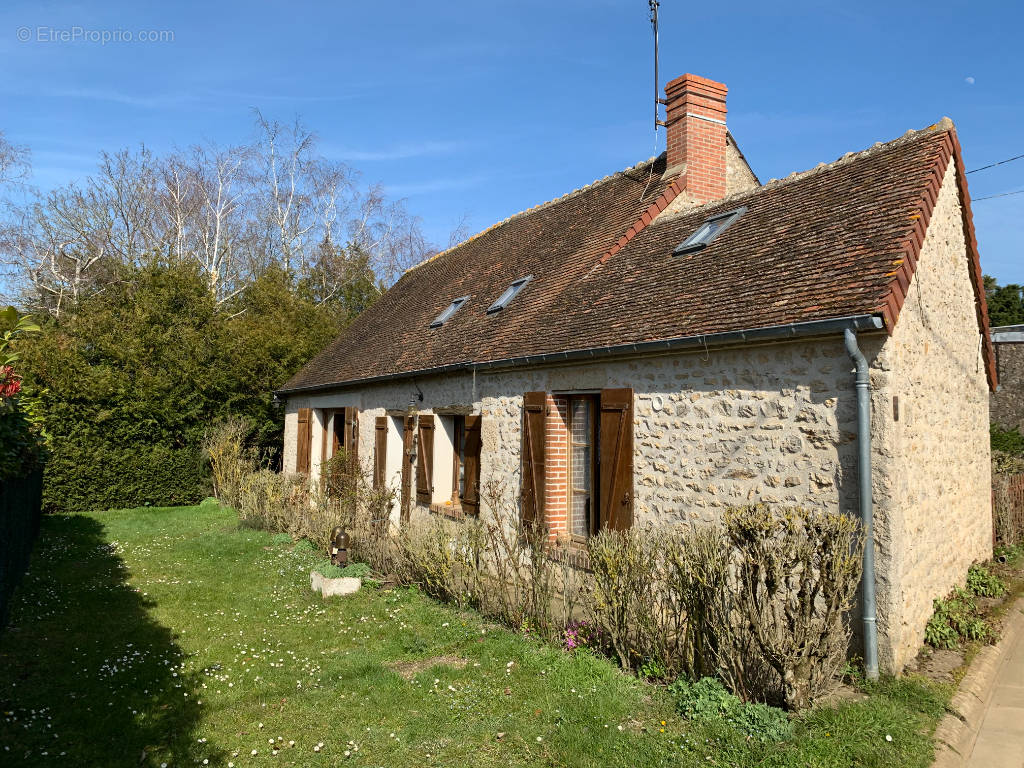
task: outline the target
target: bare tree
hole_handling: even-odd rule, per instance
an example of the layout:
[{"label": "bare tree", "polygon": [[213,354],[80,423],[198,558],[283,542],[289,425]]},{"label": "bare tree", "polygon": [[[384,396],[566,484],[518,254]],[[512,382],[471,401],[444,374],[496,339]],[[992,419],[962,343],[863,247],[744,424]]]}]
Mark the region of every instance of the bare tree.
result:
[{"label": "bare tree", "polygon": [[0,187],[6,184],[18,183],[26,180],[30,172],[29,153],[27,148],[11,144],[6,138],[4,133],[0,130]]},{"label": "bare tree", "polygon": [[244,287],[246,277],[239,265],[239,235],[244,229],[242,224],[249,190],[246,181],[246,166],[250,151],[247,147],[234,147],[223,150],[196,145],[192,152],[189,177],[200,204],[197,217],[197,241],[192,255],[198,262],[219,302],[225,301]]},{"label": "bare tree", "polygon": [[[26,203],[8,202],[0,226],[0,259],[28,302],[56,315],[89,290],[98,290],[117,273],[117,265],[139,265],[153,259],[194,262],[206,278],[219,303],[225,303],[275,263],[281,265],[296,283],[317,286],[313,292],[322,302],[336,299],[372,272],[370,284],[387,286],[434,250],[424,239],[418,219],[410,215],[403,201],[388,200],[379,186],[363,186],[353,168],[324,157],[318,150],[315,135],[297,121],[286,126],[256,113],[256,138],[250,143],[223,148],[207,143],[156,158],[146,147],[101,155],[97,172],[78,184],[68,184],[43,195],[32,193]],[[0,139],[0,172],[14,179],[20,172],[25,154]]]},{"label": "bare tree", "polygon": [[471,233],[469,226],[469,213],[463,213],[460,217],[457,223],[450,232],[448,242],[448,248],[451,248],[468,239]]}]

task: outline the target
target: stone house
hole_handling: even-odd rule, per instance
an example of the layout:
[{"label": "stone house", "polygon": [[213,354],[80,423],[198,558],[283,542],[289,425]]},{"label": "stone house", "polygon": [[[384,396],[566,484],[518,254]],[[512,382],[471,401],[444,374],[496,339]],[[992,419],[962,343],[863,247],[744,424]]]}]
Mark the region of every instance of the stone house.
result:
[{"label": "stone house", "polygon": [[918,649],[933,600],[961,581],[970,563],[991,555],[988,389],[997,383],[982,280],[958,138],[949,120],[783,179],[760,184],[726,126],[725,85],[687,74],[666,86],[666,153],[507,219],[412,269],[278,392],[286,402],[285,471],[316,474],[322,461],[341,445],[357,453],[374,483],[397,492],[393,523],[430,514],[458,521],[482,513],[481,486],[495,480],[524,519],[543,521],[562,547],[577,548],[598,528],[713,522],[730,506],[758,502],[842,511],[874,522],[875,570],[863,587],[876,593],[878,655],[882,668],[899,671]]},{"label": "stone house", "polygon": [[1017,428],[1024,431],[1024,325],[1012,325],[991,328],[991,333],[996,355],[999,389],[991,396],[990,411],[990,420],[1006,429]]}]

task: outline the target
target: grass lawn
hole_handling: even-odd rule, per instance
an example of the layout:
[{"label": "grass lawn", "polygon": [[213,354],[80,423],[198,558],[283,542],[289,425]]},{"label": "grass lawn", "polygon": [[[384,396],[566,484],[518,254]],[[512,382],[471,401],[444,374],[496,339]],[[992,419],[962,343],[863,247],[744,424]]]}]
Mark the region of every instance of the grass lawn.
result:
[{"label": "grass lawn", "polygon": [[410,589],[380,591],[372,588],[326,602],[309,590],[308,571],[314,556],[261,532],[239,529],[232,513],[209,503],[198,507],[132,510],[46,518],[30,572],[15,598],[9,627],[0,634],[0,765],[125,766],[572,766],[928,766],[932,753],[930,734],[942,712],[947,692],[904,681],[882,683],[864,700],[810,712],[796,722],[792,739],[778,745],[749,740],[728,722],[689,723],[676,716],[667,691],[620,673],[610,661],[583,654],[573,655],[490,624],[477,615],[444,606]]}]

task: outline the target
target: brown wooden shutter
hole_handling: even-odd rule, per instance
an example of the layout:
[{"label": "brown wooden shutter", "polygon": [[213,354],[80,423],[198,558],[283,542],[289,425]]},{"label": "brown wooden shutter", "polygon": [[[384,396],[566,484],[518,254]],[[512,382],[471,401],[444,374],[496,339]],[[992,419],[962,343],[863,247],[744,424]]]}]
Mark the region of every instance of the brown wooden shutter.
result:
[{"label": "brown wooden shutter", "polygon": [[[344,433],[343,437],[345,450],[346,450],[352,471],[358,472],[360,468],[359,461],[359,410],[355,407],[348,407],[344,409]],[[342,417],[339,413],[335,418]],[[334,430],[336,435],[338,430]]]},{"label": "brown wooden shutter", "polygon": [[633,515],[633,392],[631,388],[619,389],[605,389],[601,391],[599,436],[600,444],[600,491],[601,525],[616,530],[625,530],[631,526]]},{"label": "brown wooden shutter", "polygon": [[387,416],[381,416],[375,418],[375,441],[374,464],[374,472],[373,481],[375,489],[380,489],[384,487],[385,483],[387,436]]},{"label": "brown wooden shutter", "polygon": [[296,473],[309,474],[310,470],[310,463],[312,435],[311,431],[312,413],[310,408],[300,408],[298,411]]},{"label": "brown wooden shutter", "polygon": [[[461,501],[462,513],[469,515],[477,515],[479,511],[480,481],[481,429],[481,419],[479,415],[464,417],[465,437],[464,466],[465,480],[465,489]],[[457,475],[454,482],[458,482]]]},{"label": "brown wooden shutter", "polygon": [[[344,413],[341,411],[325,411],[324,419],[325,429],[328,425],[328,420],[333,413],[333,418],[330,423],[331,439],[331,446],[329,456],[332,459],[338,452],[340,447],[342,447]],[[325,453],[325,459],[329,455]]]},{"label": "brown wooden shutter", "polygon": [[526,392],[524,396],[522,463],[521,513],[523,522],[528,525],[544,521],[545,479],[545,414],[547,395],[543,392]]},{"label": "brown wooden shutter", "polygon": [[321,444],[320,471],[322,475],[326,469],[326,464],[329,459],[327,451],[328,441],[328,430],[330,417],[332,412],[326,409],[321,409]]},{"label": "brown wooden shutter", "polygon": [[403,450],[401,470],[400,509],[400,520],[403,525],[409,522],[411,515],[412,464],[415,457],[414,448],[414,442],[416,419],[415,415],[409,414],[404,417],[403,434]]},{"label": "brown wooden shutter", "polygon": [[429,505],[432,500],[432,483],[434,432],[434,415],[419,415],[418,420],[418,436],[416,482],[416,498],[418,503]]}]

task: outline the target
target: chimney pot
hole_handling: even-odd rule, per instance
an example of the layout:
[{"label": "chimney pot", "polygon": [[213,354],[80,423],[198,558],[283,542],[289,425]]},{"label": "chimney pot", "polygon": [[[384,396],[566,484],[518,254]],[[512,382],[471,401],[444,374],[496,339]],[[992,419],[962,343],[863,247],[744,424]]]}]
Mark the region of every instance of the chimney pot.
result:
[{"label": "chimney pot", "polygon": [[728,90],[725,84],[692,74],[686,74],[669,82],[665,87],[667,148],[667,171],[682,173],[685,193],[695,202],[706,202],[724,197],[726,192],[726,98]]}]

